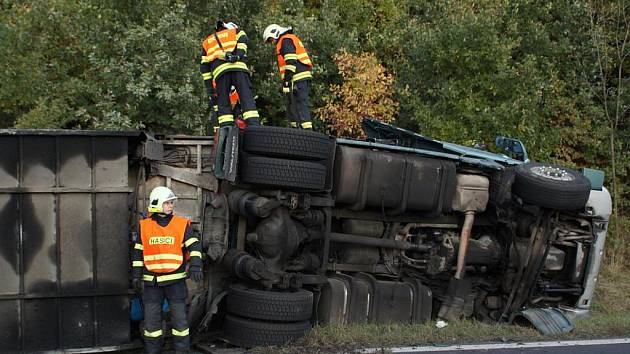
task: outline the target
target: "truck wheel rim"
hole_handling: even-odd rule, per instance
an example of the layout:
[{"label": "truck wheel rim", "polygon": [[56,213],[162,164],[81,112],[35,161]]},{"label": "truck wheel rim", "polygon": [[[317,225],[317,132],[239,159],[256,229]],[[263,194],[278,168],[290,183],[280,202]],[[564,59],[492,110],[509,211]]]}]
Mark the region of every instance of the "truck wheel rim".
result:
[{"label": "truck wheel rim", "polygon": [[560,181],[572,181],[576,178],[565,170],[561,168],[549,166],[537,166],[531,168],[532,173],[538,176],[549,179]]}]

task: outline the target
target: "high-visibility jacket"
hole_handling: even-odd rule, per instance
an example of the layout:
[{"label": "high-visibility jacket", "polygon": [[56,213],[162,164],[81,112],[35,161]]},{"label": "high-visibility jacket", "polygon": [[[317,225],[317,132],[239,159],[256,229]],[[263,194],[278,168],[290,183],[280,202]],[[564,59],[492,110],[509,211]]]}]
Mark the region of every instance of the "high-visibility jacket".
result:
[{"label": "high-visibility jacket", "polygon": [[[246,33],[239,29],[224,29],[206,37],[202,43],[201,62],[200,70],[204,80],[209,85],[210,80],[216,79],[221,75],[227,72],[234,71],[250,72],[245,61],[247,50],[247,43],[248,39]],[[219,53],[222,51],[233,54],[238,55],[241,59],[233,63],[228,62],[219,58]]]},{"label": "high-visibility jacket", "polygon": [[[199,240],[193,236],[189,219],[173,215],[163,218],[154,215],[140,221],[139,229],[140,239],[135,244],[132,258],[134,277],[140,277],[154,285],[164,285],[187,277],[186,262],[190,261],[190,266],[201,266],[201,246]],[[189,252],[184,253],[184,248]]]},{"label": "high-visibility jacket", "polygon": [[158,223],[151,219],[145,219],[140,221],[141,229],[141,237],[143,248],[143,255],[144,267],[148,270],[155,273],[170,273],[178,269],[183,264],[183,257],[182,248],[185,230],[189,223],[189,220],[178,216],[174,216],[166,227],[162,227]]},{"label": "high-visibility jacket", "polygon": [[276,44],[276,52],[281,80],[285,80],[285,78],[293,82],[312,78],[311,70],[313,65],[304,45],[298,37],[291,33],[286,33],[280,36]]}]

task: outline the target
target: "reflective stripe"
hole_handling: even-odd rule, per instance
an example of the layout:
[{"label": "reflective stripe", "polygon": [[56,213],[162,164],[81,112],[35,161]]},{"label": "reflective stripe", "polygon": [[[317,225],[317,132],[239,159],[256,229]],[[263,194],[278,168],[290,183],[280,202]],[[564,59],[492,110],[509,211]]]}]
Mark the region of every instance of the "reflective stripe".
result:
[{"label": "reflective stripe", "polygon": [[140,250],[144,250],[143,247],[143,245],[141,244],[136,243],[134,246],[134,249]]},{"label": "reflective stripe", "polygon": [[312,63],[307,53],[303,53],[297,56],[297,60],[298,60],[304,64],[308,66],[312,66]]},{"label": "reflective stripe", "polygon": [[238,32],[236,36],[237,40],[238,39],[243,36],[246,36],[246,32],[241,30],[241,31]]},{"label": "reflective stripe", "polygon": [[156,338],[162,336],[163,333],[161,329],[154,331],[151,332],[145,329],[144,332],[144,336],[147,337],[152,338]]},{"label": "reflective stripe", "polygon": [[218,120],[219,124],[226,122],[230,122],[234,121],[234,118],[232,114],[227,114],[229,115],[223,115],[218,117]]},{"label": "reflective stripe", "polygon": [[296,66],[294,65],[286,65],[285,68],[286,71],[290,71],[295,72],[296,70]]},{"label": "reflective stripe", "polygon": [[215,78],[217,77],[223,72],[230,69],[241,69],[246,71],[250,71],[249,70],[246,64],[242,62],[237,62],[235,63],[225,63],[220,65],[213,71],[213,75]]},{"label": "reflective stripe", "polygon": [[[217,44],[207,50],[208,58],[209,56],[211,61],[215,59],[211,57],[216,57],[218,54],[219,49],[220,51],[220,46]],[[228,41],[224,43],[222,41],[223,50],[226,51],[231,51],[232,48],[237,45],[237,41]]]},{"label": "reflective stripe", "polygon": [[312,126],[312,122],[303,122],[302,124],[301,122],[301,127],[307,129],[312,129],[313,125]]},{"label": "reflective stripe", "polygon": [[132,264],[133,267],[143,267],[144,265],[143,261],[133,261]]},{"label": "reflective stripe", "polygon": [[292,79],[292,82],[308,78],[312,78],[312,75],[310,71],[306,71],[294,75]]},{"label": "reflective stripe", "polygon": [[259,114],[257,110],[250,110],[252,111],[247,111],[243,113],[243,118],[246,119],[255,118],[259,118]]},{"label": "reflective stripe", "polygon": [[156,255],[144,255],[144,261],[150,261],[167,259],[170,260],[175,260],[179,261],[183,260],[183,256],[175,254],[158,254]]},{"label": "reflective stripe", "polygon": [[191,237],[191,238],[184,242],[184,244],[187,248],[188,247],[192,244],[199,241],[196,237]]},{"label": "reflective stripe", "polygon": [[208,80],[212,79],[212,73],[210,72],[206,73],[202,73],[202,76],[204,80]]},{"label": "reflective stripe", "polygon": [[210,57],[211,56],[202,56],[201,58],[201,62],[202,64],[206,63],[210,63],[212,61]]},{"label": "reflective stripe", "polygon": [[189,334],[189,330],[187,327],[186,329],[181,331],[177,330],[174,328],[172,328],[172,335],[181,337],[188,336]]},{"label": "reflective stripe", "polygon": [[294,53],[288,53],[290,54],[285,54],[284,57],[285,60],[296,60],[298,59],[298,55]]},{"label": "reflective stripe", "polygon": [[290,126],[296,128],[297,128],[297,122],[290,122]]},{"label": "reflective stripe", "polygon": [[145,264],[146,269],[151,270],[149,271],[157,270],[170,269],[174,270],[179,268],[182,265],[178,263],[159,263],[157,264]]},{"label": "reflective stripe", "polygon": [[200,257],[201,259],[202,255],[200,251],[191,251],[190,253],[190,257]]},{"label": "reflective stripe", "polygon": [[216,133],[219,129],[219,127],[218,126],[214,126],[213,128],[213,132]]},{"label": "reflective stripe", "polygon": [[242,50],[246,52],[248,48],[247,44],[245,43],[238,43],[237,46],[237,48]]},{"label": "reflective stripe", "polygon": [[214,111],[218,111],[218,105],[214,105],[213,108]]},{"label": "reflective stripe", "polygon": [[181,272],[183,273],[176,273],[167,275],[159,276],[147,275],[143,275],[143,280],[151,282],[155,279],[159,282],[174,280],[182,279],[187,277],[187,273],[185,272]]},{"label": "reflective stripe", "polygon": [[161,282],[165,281],[174,280],[185,278],[187,277],[187,273],[185,272],[181,272],[183,273],[178,273],[167,275],[161,276],[157,276],[157,282]]}]

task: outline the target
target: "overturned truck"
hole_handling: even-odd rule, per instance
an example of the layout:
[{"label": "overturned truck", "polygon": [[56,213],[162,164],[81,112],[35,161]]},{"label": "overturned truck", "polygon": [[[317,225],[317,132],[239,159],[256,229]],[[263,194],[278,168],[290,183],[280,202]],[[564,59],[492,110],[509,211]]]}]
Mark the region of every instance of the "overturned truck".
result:
[{"label": "overturned truck", "polygon": [[[305,334],[314,324],[391,323],[421,323],[437,318],[449,321],[471,316],[488,323],[529,321],[544,333],[572,330],[571,319],[588,314],[603,254],[611,202],[600,171],[584,169],[582,173],[556,165],[529,162],[524,148],[517,141],[501,138],[496,141],[516,158],[430,139],[377,121],[365,120],[366,141],[336,139],[316,132],[276,127],[221,128],[215,138],[182,136],[153,137],[139,133],[115,133],[6,130],[0,133],[0,147],[6,152],[0,160],[0,218],[12,241],[2,244],[2,260],[8,265],[0,291],[0,312],[8,319],[0,335],[0,346],[16,350],[118,346],[132,341],[137,334],[129,314],[133,296],[129,284],[129,248],[137,222],[146,209],[148,192],[157,185],[168,185],[179,197],[175,212],[192,220],[203,246],[205,279],[200,285],[190,283],[190,322],[197,339],[220,339],[241,347],[284,343]],[[56,329],[43,331],[41,316],[46,316]],[[47,255],[46,262],[36,265],[35,255]]]}]

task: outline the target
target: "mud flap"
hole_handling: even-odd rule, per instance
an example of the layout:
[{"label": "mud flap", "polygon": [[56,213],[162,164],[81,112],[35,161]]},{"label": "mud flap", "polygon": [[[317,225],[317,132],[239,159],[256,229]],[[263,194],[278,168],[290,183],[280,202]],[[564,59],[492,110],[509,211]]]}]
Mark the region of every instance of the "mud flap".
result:
[{"label": "mud flap", "polygon": [[226,126],[219,129],[215,139],[215,144],[213,153],[214,157],[214,173],[217,178],[226,180],[231,182],[235,182],[237,173],[237,168],[239,148],[239,129],[235,126]]},{"label": "mud flap", "polygon": [[532,324],[542,335],[550,335],[562,333],[567,333],[572,331],[576,328],[569,318],[560,310],[556,308],[531,308],[518,312],[515,316],[512,322],[516,324]]},{"label": "mud flap", "polygon": [[446,298],[442,304],[438,313],[438,318],[450,321],[456,321],[464,317],[464,311],[467,300],[472,289],[472,284],[470,279],[459,279],[452,277],[449,283]]}]

